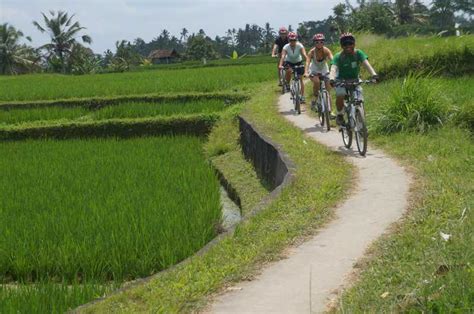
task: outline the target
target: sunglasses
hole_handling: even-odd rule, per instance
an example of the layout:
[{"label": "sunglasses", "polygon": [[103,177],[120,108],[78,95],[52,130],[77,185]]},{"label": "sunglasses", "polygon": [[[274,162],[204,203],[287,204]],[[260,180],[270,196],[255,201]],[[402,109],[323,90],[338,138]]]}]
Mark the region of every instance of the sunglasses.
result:
[{"label": "sunglasses", "polygon": [[298,41],[295,39],[291,39],[288,41]]},{"label": "sunglasses", "polygon": [[314,41],[315,44],[324,44],[324,41]]},{"label": "sunglasses", "polygon": [[345,43],[341,46],[346,47],[354,46],[355,43]]}]

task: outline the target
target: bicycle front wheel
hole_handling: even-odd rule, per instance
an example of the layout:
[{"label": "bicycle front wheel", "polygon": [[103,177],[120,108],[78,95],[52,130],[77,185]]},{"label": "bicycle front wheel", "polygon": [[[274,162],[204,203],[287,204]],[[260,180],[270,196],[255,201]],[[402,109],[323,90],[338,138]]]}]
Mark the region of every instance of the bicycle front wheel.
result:
[{"label": "bicycle front wheel", "polygon": [[360,155],[365,156],[365,155],[367,151],[368,133],[364,118],[362,113],[360,110],[356,110],[355,115],[355,134],[358,151],[359,151]]},{"label": "bicycle front wheel", "polygon": [[341,126],[341,132],[344,145],[347,149],[351,148],[352,143],[352,139],[353,135],[350,121],[350,117],[348,114],[345,119],[344,124],[345,125]]},{"label": "bicycle front wheel", "polygon": [[301,94],[299,81],[295,81],[295,90],[294,97],[295,111],[299,114],[301,114],[301,97],[300,92]]},{"label": "bicycle front wheel", "polygon": [[330,131],[331,128],[330,123],[330,118],[329,99],[329,95],[327,91],[325,91],[322,98],[323,102],[324,105],[322,106],[324,111],[323,113],[324,115],[324,119],[326,126],[326,130],[329,131]]},{"label": "bicycle front wheel", "polygon": [[321,127],[324,127],[324,112],[323,105],[324,107],[323,101],[320,93],[317,100],[316,107],[317,111],[319,120]]}]

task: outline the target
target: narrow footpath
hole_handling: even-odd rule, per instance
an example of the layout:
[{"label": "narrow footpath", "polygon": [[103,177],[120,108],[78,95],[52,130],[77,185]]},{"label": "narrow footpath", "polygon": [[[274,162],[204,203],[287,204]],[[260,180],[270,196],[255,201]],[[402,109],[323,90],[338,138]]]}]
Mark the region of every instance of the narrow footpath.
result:
[{"label": "narrow footpath", "polygon": [[321,229],[319,233],[299,246],[290,249],[287,258],[269,265],[252,281],[239,283],[231,291],[219,296],[209,310],[213,313],[320,313],[325,311],[328,303],[335,297],[334,292],[348,284],[348,278],[356,261],[362,257],[370,244],[386,231],[391,224],[401,218],[408,205],[408,198],[410,179],[408,173],[396,162],[381,151],[373,148],[369,145],[366,157],[360,157],[355,146],[352,151],[344,148],[340,133],[334,128],[329,133],[322,129],[317,120],[304,112],[300,115],[295,114],[288,92],[279,98],[279,112],[296,126],[302,129],[313,139],[346,156],[347,160],[355,165],[358,172],[353,193],[335,211],[336,217]]}]

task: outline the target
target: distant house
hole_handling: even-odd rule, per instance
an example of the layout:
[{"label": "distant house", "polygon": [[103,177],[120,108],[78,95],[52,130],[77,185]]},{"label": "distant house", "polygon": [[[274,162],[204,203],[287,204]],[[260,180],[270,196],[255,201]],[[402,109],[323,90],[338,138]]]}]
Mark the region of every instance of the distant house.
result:
[{"label": "distant house", "polygon": [[155,50],[150,53],[148,57],[154,64],[167,64],[176,62],[180,57],[176,50],[174,49],[172,50]]}]

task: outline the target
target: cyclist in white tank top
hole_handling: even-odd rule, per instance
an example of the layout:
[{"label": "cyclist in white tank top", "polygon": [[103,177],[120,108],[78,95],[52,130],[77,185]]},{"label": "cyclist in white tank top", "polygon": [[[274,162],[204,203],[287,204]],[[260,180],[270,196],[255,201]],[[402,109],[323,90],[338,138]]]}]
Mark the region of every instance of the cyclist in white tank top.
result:
[{"label": "cyclist in white tank top", "polygon": [[304,92],[303,75],[305,74],[303,61],[303,56],[307,64],[308,58],[304,46],[299,42],[297,40],[297,34],[291,31],[288,36],[289,40],[289,44],[287,44],[283,47],[282,54],[280,60],[279,68],[281,69],[285,67],[287,68],[286,73],[286,81],[288,86],[291,79],[292,67],[303,65],[303,67],[297,69],[298,73],[301,74],[300,81],[301,79],[301,95],[303,95],[300,101],[305,102],[304,96]]},{"label": "cyclist in white tank top", "polygon": [[306,66],[309,72],[309,76],[313,84],[313,96],[315,101],[318,96],[320,88],[320,80],[319,76],[324,77],[326,88],[329,92],[330,88],[328,73],[329,75],[329,68],[327,62],[332,60],[333,58],[332,52],[328,48],[324,46],[325,41],[325,37],[323,33],[318,33],[313,36],[313,40],[314,46],[309,52]]}]

